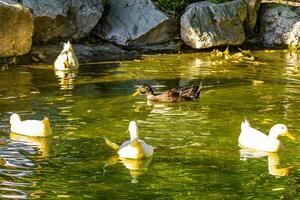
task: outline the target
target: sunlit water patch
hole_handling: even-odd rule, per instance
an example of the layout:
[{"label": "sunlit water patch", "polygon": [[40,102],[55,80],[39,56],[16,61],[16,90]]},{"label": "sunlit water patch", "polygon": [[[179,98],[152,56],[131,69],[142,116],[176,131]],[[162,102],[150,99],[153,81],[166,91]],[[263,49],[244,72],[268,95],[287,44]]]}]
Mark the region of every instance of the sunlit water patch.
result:
[{"label": "sunlit water patch", "polygon": [[[253,126],[266,133],[274,123],[285,123],[293,134],[299,137],[298,112],[300,104],[299,69],[298,54],[294,52],[275,51],[271,52],[258,51],[253,54],[259,63],[243,62],[214,64],[209,53],[174,55],[147,56],[140,60],[118,62],[96,63],[84,65],[76,72],[55,72],[48,67],[34,66],[22,66],[0,71],[0,153],[0,198],[23,199],[43,198],[50,199],[64,198],[77,199],[207,199],[289,199],[298,198],[300,165],[299,143],[298,139],[294,142],[283,139],[284,151],[277,154],[249,157],[245,154],[240,155],[237,139],[239,135],[241,121],[247,118]],[[113,150],[106,146],[102,136],[107,137],[118,144],[130,138],[127,132],[128,122],[135,119],[139,125],[140,137],[155,148],[153,157],[147,160],[135,161],[118,158]],[[144,96],[131,96],[140,85],[148,83],[158,94],[170,88],[197,84],[202,80],[204,86],[199,100],[174,104],[149,104]],[[23,119],[42,119],[46,116],[50,117],[53,134],[51,138],[35,139],[11,134],[9,130],[9,116],[15,112],[19,113]]]}]

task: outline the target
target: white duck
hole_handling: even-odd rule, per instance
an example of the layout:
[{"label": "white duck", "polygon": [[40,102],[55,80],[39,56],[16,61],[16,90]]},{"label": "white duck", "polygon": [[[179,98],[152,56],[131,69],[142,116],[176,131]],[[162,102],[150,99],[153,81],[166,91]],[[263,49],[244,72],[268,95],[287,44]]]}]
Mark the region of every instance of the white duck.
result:
[{"label": "white duck", "polygon": [[118,152],[118,155],[123,158],[136,159],[141,159],[151,157],[153,154],[153,147],[147,144],[142,140],[138,139],[138,130],[137,125],[135,121],[130,121],[129,126],[130,140],[126,141],[120,146],[119,146],[115,143],[111,142],[110,140],[105,137],[104,137],[106,144]]},{"label": "white duck", "polygon": [[42,120],[27,120],[21,121],[21,119],[19,115],[15,113],[11,115],[10,120],[11,127],[10,128],[11,132],[23,135],[35,137],[47,137],[51,135],[52,134],[52,130],[50,126],[50,122],[48,118],[46,117]]},{"label": "white duck", "polygon": [[272,127],[269,132],[269,136],[251,127],[248,121],[246,120],[241,123],[241,132],[238,140],[239,144],[239,146],[243,148],[247,148],[259,151],[270,152],[278,152],[281,146],[281,143],[278,138],[280,136],[285,136],[291,140],[295,140],[295,137],[289,133],[287,127],[283,124],[277,124]]},{"label": "white duck", "polygon": [[57,58],[54,63],[54,68],[57,70],[77,70],[79,67],[79,63],[74,51],[74,50],[70,42],[69,41],[66,43],[64,43],[63,49],[62,51]]}]

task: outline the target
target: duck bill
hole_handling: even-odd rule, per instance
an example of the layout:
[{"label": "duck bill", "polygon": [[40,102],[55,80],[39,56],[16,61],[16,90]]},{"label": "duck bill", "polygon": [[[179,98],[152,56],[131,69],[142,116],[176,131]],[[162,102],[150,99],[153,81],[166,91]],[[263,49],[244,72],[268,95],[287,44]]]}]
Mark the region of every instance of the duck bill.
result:
[{"label": "duck bill", "polygon": [[140,94],[139,90],[138,90],[133,94],[132,95],[132,96],[136,96]]},{"label": "duck bill", "polygon": [[296,140],[296,139],[293,135],[288,132],[286,132],[285,135],[288,139],[292,140]]}]

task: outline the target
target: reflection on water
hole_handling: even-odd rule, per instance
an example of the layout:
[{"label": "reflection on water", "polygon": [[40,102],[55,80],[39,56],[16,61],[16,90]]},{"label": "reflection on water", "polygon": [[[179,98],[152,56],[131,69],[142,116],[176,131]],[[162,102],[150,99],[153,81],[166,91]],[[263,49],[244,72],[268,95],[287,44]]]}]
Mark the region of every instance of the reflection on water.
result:
[{"label": "reflection on water", "polygon": [[[267,130],[272,124],[283,123],[287,125],[292,133],[296,134],[300,131],[298,119],[300,103],[299,73],[289,72],[299,67],[297,51],[289,54],[282,51],[267,52],[260,51],[252,53],[258,62],[255,65],[243,62],[218,65],[212,65],[209,53],[149,56],[137,61],[108,62],[83,65],[77,73],[56,72],[50,69],[43,69],[37,66],[26,66],[0,71],[0,130],[2,135],[0,142],[0,198],[25,199],[37,198],[52,199],[64,198],[77,199],[214,199],[298,199],[300,165],[299,141],[291,142],[284,142],[285,148],[282,154],[269,154],[264,157],[249,159],[246,162],[240,159],[239,149],[236,144],[241,121],[245,118],[251,119],[262,130]],[[105,135],[113,141],[125,141],[129,135],[124,132],[132,119],[139,122],[143,138],[157,148],[155,156],[150,160],[139,161],[125,160],[115,157],[109,159],[111,152],[101,138]],[[176,104],[162,104],[148,105],[145,96],[131,97],[136,87],[145,83],[153,86],[158,94],[170,88],[190,86],[199,80],[203,80],[204,87],[200,99],[195,101]],[[22,113],[27,118],[41,118],[49,116],[53,130],[53,136],[51,140],[29,138],[10,134],[9,127],[9,117],[12,112]],[[289,170],[289,165],[296,166]]]},{"label": "reflection on water", "polygon": [[59,82],[60,88],[62,90],[70,90],[74,89],[74,82],[76,77],[78,73],[78,71],[70,71],[54,70],[55,74]]},{"label": "reflection on water", "polygon": [[30,146],[35,147],[39,150],[40,155],[40,159],[48,159],[50,151],[51,145],[51,137],[35,137],[25,136],[13,133],[14,132],[10,132],[9,136],[11,141],[21,142]]},{"label": "reflection on water", "polygon": [[115,156],[110,157],[106,162],[105,160],[105,164],[103,168],[104,174],[107,173],[108,169],[109,166],[114,165],[118,163],[122,163],[124,166],[124,167],[128,169],[130,173],[132,180],[131,178],[131,183],[138,183],[138,177],[144,174],[146,170],[152,159],[152,157],[145,159],[135,160],[137,159],[128,159],[120,157],[115,155]]},{"label": "reflection on water", "polygon": [[[270,175],[279,176],[287,176],[290,168],[291,168],[291,166],[289,167],[281,168],[280,165],[280,158],[279,153],[271,153],[256,151],[251,150],[247,149],[241,149],[240,152],[241,160],[245,160],[245,161],[250,158],[255,159],[265,157],[267,157],[268,161],[267,163],[268,167],[268,171]],[[254,168],[253,170],[255,170]]]},{"label": "reflection on water", "polygon": [[[17,199],[29,199],[29,194],[26,190],[31,186],[37,184],[34,182],[22,182],[22,179],[31,175],[34,173],[36,166],[35,161],[43,161],[49,158],[50,145],[51,139],[49,138],[41,138],[24,136],[16,134],[11,132],[9,135],[10,140],[6,139],[1,143],[0,148],[1,166],[0,175],[1,179],[0,188],[0,198]],[[27,157],[34,157],[37,159],[34,161]]]},{"label": "reflection on water", "polygon": [[289,170],[292,166],[284,168],[280,168],[280,158],[278,153],[269,153],[268,156],[268,162],[269,174],[276,176],[284,176],[288,175],[289,171]]},{"label": "reflection on water", "polygon": [[33,173],[35,165],[34,162],[26,157],[25,154],[35,154],[36,150],[32,147],[20,142],[7,141],[7,145],[0,145],[0,155],[3,160],[2,165],[0,172],[1,177],[6,181],[1,181],[0,192],[0,197],[4,198],[21,199],[27,199],[28,197],[26,190],[26,186],[27,187],[33,183],[19,181],[17,180],[22,180],[23,177],[31,175]]}]

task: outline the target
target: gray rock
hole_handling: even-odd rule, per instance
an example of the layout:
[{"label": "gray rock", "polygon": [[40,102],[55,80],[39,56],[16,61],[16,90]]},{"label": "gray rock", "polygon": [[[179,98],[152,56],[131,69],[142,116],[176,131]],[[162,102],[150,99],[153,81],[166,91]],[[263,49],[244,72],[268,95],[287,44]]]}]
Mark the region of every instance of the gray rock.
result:
[{"label": "gray rock", "polygon": [[32,42],[33,25],[33,21],[32,16],[30,10],[27,9],[18,4],[11,4],[4,1],[0,1],[0,57],[17,56],[25,54],[29,52],[31,48]]},{"label": "gray rock", "polygon": [[96,30],[95,29],[95,34],[108,41],[114,43],[118,45],[127,46],[137,46],[150,45],[162,43],[167,42],[173,38],[176,33],[177,29],[176,22],[156,8],[156,7],[151,0],[107,0],[108,13],[103,17]]},{"label": "gray rock", "polygon": [[80,61],[81,60],[85,62],[100,61],[122,60],[125,60],[137,58],[139,55],[137,51],[131,50],[124,50],[111,44],[105,43],[107,44],[97,45],[99,46],[90,47],[83,45],[76,45],[76,49],[78,53],[78,57]]},{"label": "gray rock", "polygon": [[238,45],[242,44],[245,40],[245,35],[243,25],[246,16],[247,10],[247,3],[243,0],[237,0],[235,1],[226,3],[216,4],[208,2],[199,2],[189,5],[186,9],[185,13],[181,17],[181,37],[184,42],[191,47],[198,49],[202,49],[207,48],[224,45]]},{"label": "gray rock", "polygon": [[248,36],[252,34],[254,34],[254,30],[256,23],[259,9],[261,4],[261,0],[245,0],[247,3],[247,13],[244,25],[245,27],[245,31]]},{"label": "gray rock", "polygon": [[283,5],[277,6],[267,6],[267,4],[263,4],[260,17],[260,23],[261,21],[260,30],[260,39],[262,43],[265,47],[279,47],[289,45],[297,46],[300,45],[300,16],[299,7],[297,10],[293,7]]},{"label": "gray rock", "polygon": [[[139,57],[139,52],[132,50],[124,50],[111,44],[106,43],[101,45],[93,46],[89,46],[78,44],[73,45],[78,60],[81,64],[84,63],[96,61],[107,61],[116,60],[133,59]],[[35,60],[41,63],[53,64],[58,55],[60,54],[62,45],[44,44],[42,45],[33,45],[32,50],[30,56],[35,58]]]},{"label": "gray rock", "polygon": [[73,38],[77,39],[78,38],[82,38],[90,33],[93,28],[98,24],[98,22],[102,16],[104,9],[100,0],[83,0],[85,1],[79,0],[72,0],[71,7],[71,12],[75,13],[74,18],[76,26],[76,31],[74,35],[73,34]]},{"label": "gray rock", "polygon": [[103,11],[103,7],[100,0],[84,0],[86,1],[76,0],[23,0],[23,5],[31,9],[33,13],[34,19],[34,37],[35,41],[39,41],[46,42],[51,40],[60,39],[69,39],[71,38],[76,39],[81,38],[89,34],[91,30],[95,27],[99,20],[102,16]]}]

